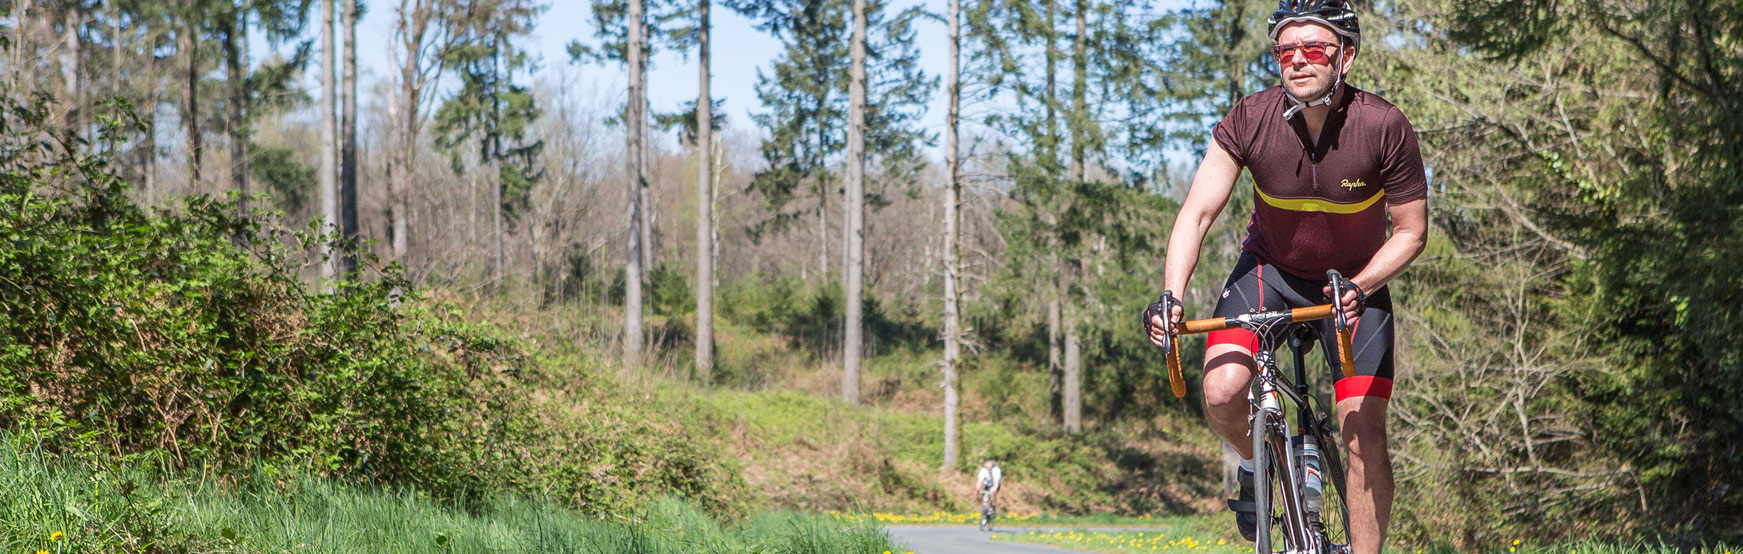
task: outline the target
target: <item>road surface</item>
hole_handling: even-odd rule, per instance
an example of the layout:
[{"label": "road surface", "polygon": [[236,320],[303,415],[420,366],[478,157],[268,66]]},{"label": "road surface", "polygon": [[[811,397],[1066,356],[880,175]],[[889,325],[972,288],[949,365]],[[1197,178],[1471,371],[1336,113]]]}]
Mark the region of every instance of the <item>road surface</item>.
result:
[{"label": "road surface", "polygon": [[[1081,552],[1050,546],[1004,540],[996,541],[991,539],[995,532],[982,532],[976,527],[914,526],[892,526],[885,528],[896,542],[904,544],[903,548],[916,554],[1059,554]],[[1025,533],[1038,528],[1026,527],[996,527],[996,533]]]}]

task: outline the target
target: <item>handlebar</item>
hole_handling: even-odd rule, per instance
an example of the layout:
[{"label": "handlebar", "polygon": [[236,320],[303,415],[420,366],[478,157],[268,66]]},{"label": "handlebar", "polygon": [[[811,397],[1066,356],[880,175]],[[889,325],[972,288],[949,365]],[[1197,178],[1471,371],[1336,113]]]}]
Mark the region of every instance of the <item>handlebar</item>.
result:
[{"label": "handlebar", "polygon": [[1327,319],[1334,317],[1335,309],[1331,303],[1317,306],[1290,309],[1285,311],[1261,312],[1230,317],[1195,320],[1183,322],[1175,332],[1174,335],[1200,334],[1276,321],[1286,323],[1312,321]]},{"label": "handlebar", "polygon": [[1361,290],[1334,270],[1328,270],[1327,274],[1332,293],[1332,303],[1322,305],[1276,311],[1251,313],[1234,316],[1186,321],[1176,326],[1171,323],[1171,308],[1179,304],[1170,291],[1165,291],[1157,301],[1145,310],[1144,319],[1147,335],[1152,325],[1151,317],[1158,314],[1164,323],[1167,337],[1163,345],[1172,391],[1178,399],[1186,395],[1185,383],[1179,360],[1178,336],[1184,334],[1197,334],[1236,328],[1245,328],[1256,331],[1263,326],[1330,319],[1335,319],[1336,344],[1342,373],[1346,378],[1355,376],[1352,343],[1353,327],[1347,322],[1341,307],[1343,291],[1354,289],[1362,298]]}]

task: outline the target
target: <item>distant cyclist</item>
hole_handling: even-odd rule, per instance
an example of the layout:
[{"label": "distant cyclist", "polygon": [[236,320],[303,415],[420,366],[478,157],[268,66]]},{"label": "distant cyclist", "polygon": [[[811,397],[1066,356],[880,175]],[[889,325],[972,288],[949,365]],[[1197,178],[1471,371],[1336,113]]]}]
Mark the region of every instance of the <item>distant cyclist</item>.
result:
[{"label": "distant cyclist", "polygon": [[981,508],[983,529],[990,524],[992,517],[996,514],[997,496],[1002,484],[1002,468],[990,457],[983,461],[982,465],[977,472],[975,490]]},{"label": "distant cyclist", "polygon": [[[1239,100],[1213,129],[1213,137],[1175,223],[1166,253],[1165,289],[1184,297],[1205,234],[1222,211],[1243,168],[1253,175],[1256,196],[1242,255],[1224,286],[1214,314],[1218,317],[1327,303],[1326,271],[1335,268],[1355,284],[1341,300],[1354,327],[1355,377],[1336,381],[1336,416],[1349,456],[1347,499],[1354,554],[1377,554],[1383,541],[1393,498],[1393,476],[1387,445],[1385,418],[1392,389],[1394,331],[1391,299],[1386,284],[1405,269],[1424,249],[1427,226],[1427,184],[1415,132],[1404,114],[1386,100],[1344,82],[1362,44],[1357,15],[1344,0],[1282,0],[1267,22],[1272,54],[1283,83]],[[1213,431],[1242,455],[1239,498],[1230,502],[1242,535],[1251,541],[1255,533],[1248,392],[1254,376],[1256,337],[1245,329],[1211,333],[1206,347],[1204,384],[1205,412]],[[1183,316],[1178,307],[1169,316],[1177,323]],[[1322,340],[1330,340],[1334,333],[1322,331]]]}]

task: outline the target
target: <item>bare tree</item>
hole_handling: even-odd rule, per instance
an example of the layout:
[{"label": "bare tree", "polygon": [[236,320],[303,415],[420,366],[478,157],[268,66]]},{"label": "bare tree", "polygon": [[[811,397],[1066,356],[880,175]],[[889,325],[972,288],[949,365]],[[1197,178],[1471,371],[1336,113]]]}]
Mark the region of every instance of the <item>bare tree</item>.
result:
[{"label": "bare tree", "polygon": [[642,303],[643,260],[642,199],[646,175],[643,141],[646,99],[644,84],[644,0],[628,0],[628,39],[626,50],[629,73],[629,91],[626,114],[626,147],[630,166],[627,192],[628,226],[627,231],[625,289],[624,365],[632,368],[641,366],[643,308]]},{"label": "bare tree", "polygon": [[439,77],[442,67],[440,56],[451,43],[452,34],[446,32],[447,26],[433,24],[441,0],[400,0],[397,10],[394,35],[397,41],[399,70],[398,91],[392,102],[395,146],[390,154],[387,187],[387,218],[393,259],[405,263],[409,247],[409,200],[410,175],[418,156],[418,138],[422,129],[421,107],[429,100],[428,85]]},{"label": "bare tree", "polygon": [[179,4],[181,25],[177,33],[177,53],[184,57],[183,86],[183,103],[181,107],[181,117],[187,136],[189,161],[190,183],[197,191],[200,183],[203,151],[198,99],[199,91],[199,81],[198,29],[204,18],[202,0],[185,0]]},{"label": "bare tree", "polygon": [[949,0],[947,16],[950,40],[949,68],[947,74],[946,89],[949,97],[946,127],[945,165],[948,172],[948,182],[944,197],[945,218],[943,248],[944,270],[944,380],[944,450],[940,473],[949,474],[957,465],[959,456],[957,366],[960,356],[960,327],[957,284],[958,259],[956,250],[961,172],[959,154],[960,97],[961,89],[959,80],[961,31],[960,26],[960,0]]},{"label": "bare tree", "polygon": [[863,320],[864,206],[864,137],[866,90],[865,75],[866,39],[866,0],[853,0],[853,33],[850,45],[849,111],[847,125],[847,152],[845,222],[846,245],[844,275],[845,324],[843,357],[844,369],[843,399],[850,404],[858,403],[861,358],[863,353]]},{"label": "bare tree", "polygon": [[696,145],[698,158],[696,255],[697,259],[696,287],[697,313],[695,348],[696,368],[699,375],[711,375],[713,370],[713,329],[712,320],[714,265],[712,248],[713,226],[713,173],[712,100],[710,88],[710,0],[698,0],[698,37],[699,89],[696,107]]}]

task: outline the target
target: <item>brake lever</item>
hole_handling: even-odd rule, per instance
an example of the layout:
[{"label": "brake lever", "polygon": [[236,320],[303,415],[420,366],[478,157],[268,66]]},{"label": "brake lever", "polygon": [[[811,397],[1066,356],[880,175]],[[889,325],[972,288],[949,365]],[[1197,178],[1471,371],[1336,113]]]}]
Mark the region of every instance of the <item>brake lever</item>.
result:
[{"label": "brake lever", "polygon": [[[1178,300],[1174,298],[1171,291],[1165,290],[1159,297],[1157,301],[1149,305],[1144,311],[1143,320],[1146,337],[1153,333],[1155,325],[1153,321],[1159,315],[1165,332],[1171,339],[1177,331],[1173,328],[1172,313],[1172,308],[1181,304]],[[1173,340],[1163,341],[1164,355],[1173,354]]]},{"label": "brake lever", "polygon": [[1353,331],[1346,316],[1343,301],[1344,291],[1353,289],[1357,294],[1356,304],[1358,308],[1365,302],[1365,295],[1358,286],[1343,277],[1335,268],[1326,271],[1331,291],[1338,354],[1343,373],[1346,378],[1354,376],[1354,366],[1352,340]]}]

